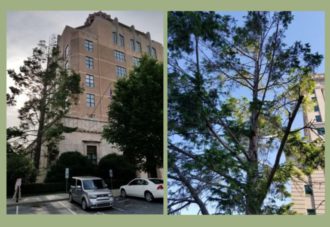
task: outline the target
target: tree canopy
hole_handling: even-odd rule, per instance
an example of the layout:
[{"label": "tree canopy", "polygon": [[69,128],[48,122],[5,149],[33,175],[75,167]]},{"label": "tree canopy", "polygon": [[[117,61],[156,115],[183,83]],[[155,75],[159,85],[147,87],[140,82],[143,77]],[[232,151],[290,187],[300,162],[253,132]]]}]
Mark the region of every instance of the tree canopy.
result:
[{"label": "tree canopy", "polygon": [[289,204],[282,205],[279,201],[283,201],[290,196],[286,186],[290,178],[310,173],[319,166],[324,166],[324,148],[322,139],[310,143],[301,133],[303,129],[313,128],[313,122],[307,122],[302,128],[293,128],[293,124],[299,113],[303,108],[307,110],[313,103],[310,97],[315,86],[312,76],[317,66],[321,63],[323,56],[312,52],[310,44],[297,41],[290,45],[285,44],[285,33],[294,18],[291,12],[255,12],[247,12],[242,24],[230,17],[213,12],[170,12],[168,16],[168,42],[169,52],[168,65],[169,90],[168,127],[169,173],[168,212],[174,214],[193,204],[197,206],[201,214],[276,214],[291,213]]},{"label": "tree canopy", "polygon": [[33,49],[33,54],[24,63],[20,68],[18,73],[14,70],[8,70],[9,77],[14,81],[14,85],[9,88],[10,92],[7,96],[7,105],[15,105],[17,95],[27,95],[27,100],[19,110],[19,117],[20,123],[19,127],[11,128],[7,130],[7,141],[9,142],[7,146],[11,151],[18,150],[27,154],[31,153],[33,157],[35,169],[39,169],[41,150],[42,145],[47,147],[48,157],[52,157],[58,154],[57,142],[62,138],[61,134],[64,132],[72,132],[76,128],[70,128],[63,125],[61,120],[69,110],[70,106],[77,101],[78,95],[83,91],[80,87],[80,75],[64,68],[64,60],[60,57],[58,47],[47,47],[44,41],[40,41],[37,47]]},{"label": "tree canopy", "polygon": [[118,80],[115,85],[114,95],[108,111],[109,123],[104,129],[103,136],[108,142],[117,144],[129,161],[137,165],[137,168],[148,172],[151,177],[157,177],[156,168],[162,167],[163,163],[163,65],[152,58],[145,56],[140,59],[140,64],[132,70],[128,76]]}]

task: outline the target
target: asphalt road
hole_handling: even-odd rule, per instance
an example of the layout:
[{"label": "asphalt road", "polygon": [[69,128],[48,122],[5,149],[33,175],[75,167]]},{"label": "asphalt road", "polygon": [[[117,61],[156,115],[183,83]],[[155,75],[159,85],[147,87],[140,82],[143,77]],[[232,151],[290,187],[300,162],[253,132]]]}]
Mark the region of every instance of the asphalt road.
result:
[{"label": "asphalt road", "polygon": [[[107,208],[84,211],[81,209],[80,205],[75,203],[71,203],[67,200],[63,201],[50,202],[44,203],[39,203],[27,205],[20,205],[18,208],[18,214],[56,214],[67,215],[88,214],[92,215],[105,214],[163,214],[163,200],[157,200],[150,203],[142,199],[134,198],[124,198],[116,197],[112,208]],[[7,206],[7,214],[16,214],[16,206]]]}]

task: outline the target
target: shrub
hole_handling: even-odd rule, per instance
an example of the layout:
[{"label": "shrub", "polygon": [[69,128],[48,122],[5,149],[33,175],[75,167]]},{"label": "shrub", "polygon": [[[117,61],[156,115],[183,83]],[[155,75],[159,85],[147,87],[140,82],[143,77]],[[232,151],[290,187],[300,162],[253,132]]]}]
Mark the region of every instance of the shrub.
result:
[{"label": "shrub", "polygon": [[23,197],[29,195],[35,195],[48,194],[65,192],[65,183],[37,183],[35,184],[23,184],[21,188]]},{"label": "shrub", "polygon": [[[119,188],[121,185],[126,184],[131,180],[136,177],[136,169],[134,165],[132,164],[127,160],[126,160],[124,156],[115,154],[111,154],[104,156],[100,161],[98,165],[98,175],[104,179],[110,188],[110,186],[111,182],[113,188]],[[109,169],[113,169],[113,176],[112,183],[109,176]]]},{"label": "shrub", "polygon": [[65,169],[68,168],[70,169],[69,175],[70,179],[73,176],[82,176],[95,175],[96,171],[96,166],[92,164],[90,160],[87,157],[76,151],[70,151],[68,152],[62,153],[59,158],[56,162],[50,169],[47,173],[47,175],[45,181],[46,183],[53,182],[65,182]]},{"label": "shrub", "polygon": [[7,196],[11,196],[13,194],[16,181],[17,178],[22,178],[22,184],[26,184],[34,182],[36,177],[36,171],[33,164],[31,160],[24,155],[13,153],[9,153],[11,154],[7,154]]}]

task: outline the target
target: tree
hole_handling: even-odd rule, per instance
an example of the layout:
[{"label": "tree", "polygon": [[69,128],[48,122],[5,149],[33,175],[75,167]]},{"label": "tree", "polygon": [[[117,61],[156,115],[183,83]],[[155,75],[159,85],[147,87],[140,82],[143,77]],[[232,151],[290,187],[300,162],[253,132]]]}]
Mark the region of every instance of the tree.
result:
[{"label": "tree", "polygon": [[[112,187],[114,188],[118,188],[122,185],[127,184],[128,182],[136,177],[136,170],[134,165],[127,160],[126,160],[125,156],[116,154],[108,154],[101,159],[98,165],[98,175],[107,181],[108,185],[113,184]],[[110,168],[113,172],[113,178],[110,182],[109,177],[109,172]]]},{"label": "tree", "polygon": [[28,98],[23,107],[19,109],[19,118],[21,122],[19,128],[22,133],[21,135],[24,139],[21,145],[24,145],[24,150],[28,153],[32,153],[34,161],[34,165],[37,170],[39,169],[40,158],[42,146],[48,147],[48,157],[58,152],[57,143],[61,138],[62,132],[72,132],[76,128],[70,128],[63,125],[61,120],[69,110],[71,104],[77,101],[78,95],[82,90],[80,87],[80,75],[63,68],[63,59],[59,57],[59,52],[58,47],[48,48],[51,50],[49,54],[46,53],[47,47],[44,41],[40,41],[37,47],[33,49],[33,55],[24,61],[24,65],[20,67],[19,73],[12,70],[8,70],[8,76],[14,80],[15,84],[9,88],[11,93],[7,95],[7,105],[15,105],[17,95],[25,94]]},{"label": "tree", "polygon": [[138,165],[137,167],[148,172],[150,176],[157,177],[156,168],[162,166],[163,158],[163,100],[163,66],[154,59],[145,56],[140,59],[140,65],[130,72],[129,76],[118,80],[116,84],[113,99],[109,107],[109,123],[104,129],[103,136],[108,142],[118,144],[124,155],[133,163]]},{"label": "tree", "polygon": [[291,213],[289,204],[280,205],[289,195],[285,184],[293,177],[299,177],[303,173],[309,173],[319,166],[324,166],[324,147],[321,140],[310,143],[300,135],[304,128],[313,128],[313,121],[300,128],[293,129],[293,123],[302,108],[308,109],[312,104],[310,97],[315,85],[311,75],[323,59],[319,53],[312,53],[310,45],[297,42],[290,46],[284,42],[285,32],[293,19],[292,12],[248,12],[241,26],[232,18],[212,12],[170,12],[169,17],[169,68],[169,118],[168,122],[169,134],[168,140],[169,160],[169,213],[177,213],[195,203],[203,215],[212,212],[218,214],[276,214]]},{"label": "tree", "polygon": [[25,184],[30,183],[35,181],[36,173],[36,171],[34,167],[33,162],[24,155],[23,154],[9,153],[11,154],[7,154],[7,196],[11,191],[12,193],[15,186],[16,180],[21,177],[23,184]]},{"label": "tree", "polygon": [[65,168],[69,168],[70,179],[73,176],[84,176],[95,175],[96,171],[96,168],[87,157],[76,151],[68,151],[63,153],[62,153],[55,163],[50,169],[47,173],[46,177],[45,182],[65,182],[64,173],[65,175]]}]

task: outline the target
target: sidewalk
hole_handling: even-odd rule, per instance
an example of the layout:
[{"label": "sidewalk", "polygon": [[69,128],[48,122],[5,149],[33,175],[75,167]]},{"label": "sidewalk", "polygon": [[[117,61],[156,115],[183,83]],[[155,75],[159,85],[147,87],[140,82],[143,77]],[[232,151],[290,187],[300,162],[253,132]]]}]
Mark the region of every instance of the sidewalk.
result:
[{"label": "sidewalk", "polygon": [[[32,204],[40,203],[53,202],[59,201],[68,200],[69,197],[67,193],[60,193],[56,194],[41,195],[35,196],[28,196],[26,197],[22,196],[22,198],[17,204],[15,200],[11,198],[7,198],[7,206],[25,205]],[[112,190],[113,197],[118,197],[119,195],[119,189]]]},{"label": "sidewalk", "polygon": [[7,206],[14,206],[18,204],[19,205],[24,205],[31,204],[48,202],[52,202],[59,201],[68,200],[69,197],[67,193],[60,193],[56,194],[52,194],[35,196],[30,196],[26,197],[22,196],[22,198],[17,204],[16,201],[14,199],[10,198],[7,199]]}]

